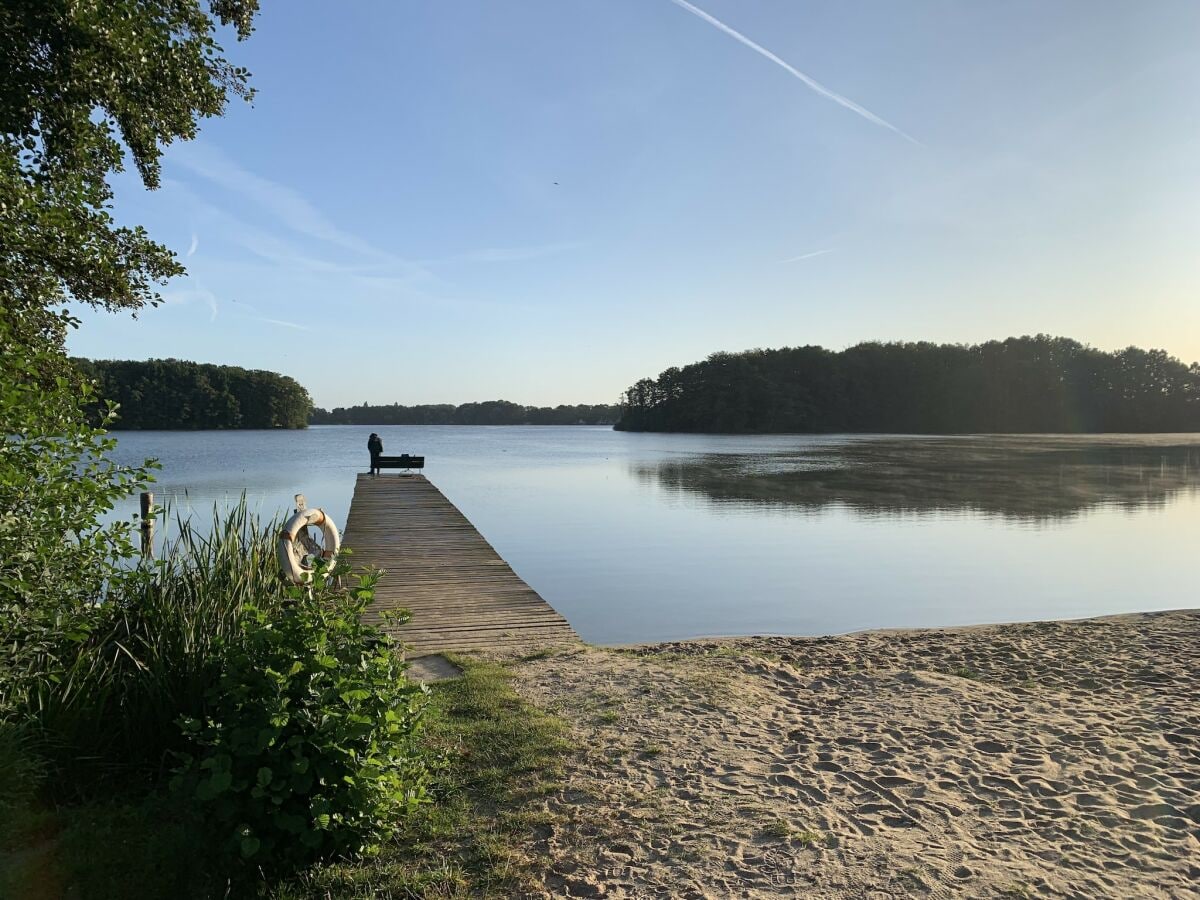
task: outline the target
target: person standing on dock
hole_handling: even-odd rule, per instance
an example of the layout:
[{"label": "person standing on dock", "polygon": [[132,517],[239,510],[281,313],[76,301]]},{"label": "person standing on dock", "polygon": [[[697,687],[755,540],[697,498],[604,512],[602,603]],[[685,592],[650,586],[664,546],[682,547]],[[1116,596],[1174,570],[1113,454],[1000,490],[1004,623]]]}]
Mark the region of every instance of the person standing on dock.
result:
[{"label": "person standing on dock", "polygon": [[368,440],[367,445],[371,461],[370,474],[375,475],[380,474],[380,469],[378,460],[384,449],[382,440],[377,433],[372,433]]}]

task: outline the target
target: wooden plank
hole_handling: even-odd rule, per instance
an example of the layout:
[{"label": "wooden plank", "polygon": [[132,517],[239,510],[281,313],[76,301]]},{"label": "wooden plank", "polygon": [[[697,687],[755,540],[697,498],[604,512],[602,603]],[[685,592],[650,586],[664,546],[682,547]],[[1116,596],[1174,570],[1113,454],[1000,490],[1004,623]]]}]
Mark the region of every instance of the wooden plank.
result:
[{"label": "wooden plank", "polygon": [[579,639],[565,619],[514,572],[463,514],[424,475],[381,476],[358,475],[343,542],[354,551],[352,559],[356,569],[374,568],[382,571],[374,603],[367,613],[368,620],[381,621],[384,610],[409,609],[413,620],[402,626],[384,626],[413,651],[470,650],[529,650],[571,643]]}]

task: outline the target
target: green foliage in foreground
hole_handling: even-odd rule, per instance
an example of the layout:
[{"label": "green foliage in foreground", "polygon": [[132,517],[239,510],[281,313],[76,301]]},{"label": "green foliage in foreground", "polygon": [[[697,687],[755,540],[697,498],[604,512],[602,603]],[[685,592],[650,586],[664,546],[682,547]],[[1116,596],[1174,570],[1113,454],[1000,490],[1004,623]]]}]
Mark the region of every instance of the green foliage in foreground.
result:
[{"label": "green foliage in foreground", "polygon": [[427,752],[445,757],[446,766],[432,785],[434,802],[420,809],[378,855],[365,861],[319,867],[275,890],[274,900],[315,900],[329,898],[422,897],[513,897],[537,886],[538,861],[530,852],[529,842],[556,819],[542,808],[545,796],[558,789],[562,761],[569,748],[565,723],[524,702],[511,687],[509,670],[503,665],[456,657],[464,677],[434,686],[425,737]]},{"label": "green foliage in foreground", "polygon": [[162,783],[170,768],[177,772],[172,785],[182,807],[205,822],[203,831],[226,853],[231,874],[243,863],[258,871],[292,871],[316,859],[371,851],[425,800],[431,763],[418,739],[425,694],[404,677],[404,666],[385,634],[361,620],[374,595],[374,576],[353,576],[348,590],[327,582],[322,571],[309,589],[284,586],[277,575],[269,534],[241,509],[203,538],[182,522],[183,536],[159,565],[115,574],[107,600],[80,610],[67,634],[50,625],[35,633],[14,633],[15,643],[55,647],[56,652],[29,659],[30,667],[7,666],[0,680],[0,716],[37,737],[37,750],[51,767],[56,798],[69,802],[95,795],[109,785],[136,792]]},{"label": "green foliage in foreground", "polygon": [[54,351],[22,344],[8,320],[0,316],[0,345],[5,349],[0,390],[0,644],[9,663],[44,652],[44,648],[14,644],[4,626],[24,621],[29,628],[52,627],[67,633],[74,631],[73,621],[87,605],[103,595],[105,585],[121,561],[133,552],[128,524],[105,525],[103,518],[116,500],[141,487],[150,477],[148,468],[119,466],[104,456],[116,445],[102,430],[84,424],[80,405],[92,399],[92,388],[61,367]]},{"label": "green foliage in foreground", "polygon": [[75,366],[96,384],[97,395],[103,401],[117,404],[120,411],[110,427],[117,430],[162,429],[239,429],[305,428],[313,406],[307,390],[293,378],[272,372],[176,360],[118,361],[74,359]]},{"label": "green foliage in foreground", "polygon": [[[538,862],[529,852],[529,840],[555,820],[551,814],[538,810],[545,795],[556,788],[566,744],[564,724],[521,701],[509,683],[510,674],[504,666],[460,659],[464,678],[432,687],[425,729],[420,739],[426,758],[445,758],[431,785],[432,801],[398,822],[399,830],[371,857],[318,866],[287,879],[242,886],[234,896],[261,894],[280,900],[399,897],[513,897],[534,886]],[[122,900],[133,895],[146,900],[189,900],[225,896],[228,885],[211,863],[216,849],[199,815],[177,796],[153,795],[143,800],[99,800],[46,813],[33,808],[0,808],[0,817],[22,823],[17,841],[0,837],[0,896],[24,896],[23,888],[39,879],[84,900]],[[5,763],[3,734],[0,730],[0,764]]]},{"label": "green foliage in foreground", "polygon": [[704,361],[663,371],[656,379],[642,379],[625,392],[618,429],[636,431],[767,433],[801,432],[874,433],[1023,433],[1200,432],[1200,364],[1187,365],[1163,351],[1132,347],[1110,354],[1066,338],[1037,335],[971,345],[866,342],[838,352],[814,346],[713,354]]},{"label": "green foliage in foreground", "polygon": [[318,859],[346,853],[370,853],[425,801],[430,770],[416,737],[426,698],[421,688],[404,679],[404,665],[382,633],[362,623],[362,614],[374,598],[374,577],[362,577],[351,591],[324,588],[324,573],[318,569],[312,591],[292,587],[281,611],[244,607],[239,635],[223,647],[221,672],[207,692],[203,716],[182,719],[182,728],[193,748],[171,786],[224,835],[228,848],[262,869],[290,869]]}]

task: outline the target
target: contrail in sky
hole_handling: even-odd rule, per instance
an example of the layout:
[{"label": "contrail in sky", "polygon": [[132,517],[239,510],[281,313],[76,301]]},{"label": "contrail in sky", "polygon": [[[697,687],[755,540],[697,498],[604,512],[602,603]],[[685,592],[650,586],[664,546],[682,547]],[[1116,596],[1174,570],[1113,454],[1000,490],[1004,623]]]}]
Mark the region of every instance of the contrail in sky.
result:
[{"label": "contrail in sky", "polygon": [[274,325],[305,331],[312,331],[313,329],[309,326],[289,321],[259,316],[255,318],[259,321]]},{"label": "contrail in sky", "polygon": [[787,71],[817,93],[854,112],[871,122],[892,131],[906,140],[919,146],[924,146],[921,142],[865,108],[827,88],[809,76],[794,67],[773,53],[686,0],[671,0],[678,6],[707,22]]},{"label": "contrail in sky", "polygon": [[821,249],[786,259],[780,261],[784,263],[791,263],[816,257],[834,252],[834,249]]}]

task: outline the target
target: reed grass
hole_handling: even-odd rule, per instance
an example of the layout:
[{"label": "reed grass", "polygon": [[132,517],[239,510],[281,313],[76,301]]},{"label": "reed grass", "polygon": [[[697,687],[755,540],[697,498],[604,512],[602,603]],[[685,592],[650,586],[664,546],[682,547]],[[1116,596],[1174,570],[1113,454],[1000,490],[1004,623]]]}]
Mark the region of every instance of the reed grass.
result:
[{"label": "reed grass", "polygon": [[48,753],[58,767],[74,774],[63,783],[79,784],[126,774],[140,778],[167,770],[183,743],[178,720],[202,712],[205,692],[217,679],[221,648],[239,639],[239,620],[249,610],[274,611],[285,601],[285,586],[279,575],[272,536],[279,530],[274,520],[265,526],[248,510],[244,499],[227,512],[214,511],[210,529],[198,528],[189,518],[177,517],[176,535],[164,548],[159,560],[138,566],[110,586],[106,601],[95,609],[91,632],[77,642],[64,672],[48,674],[37,696],[37,717],[43,725]]}]

